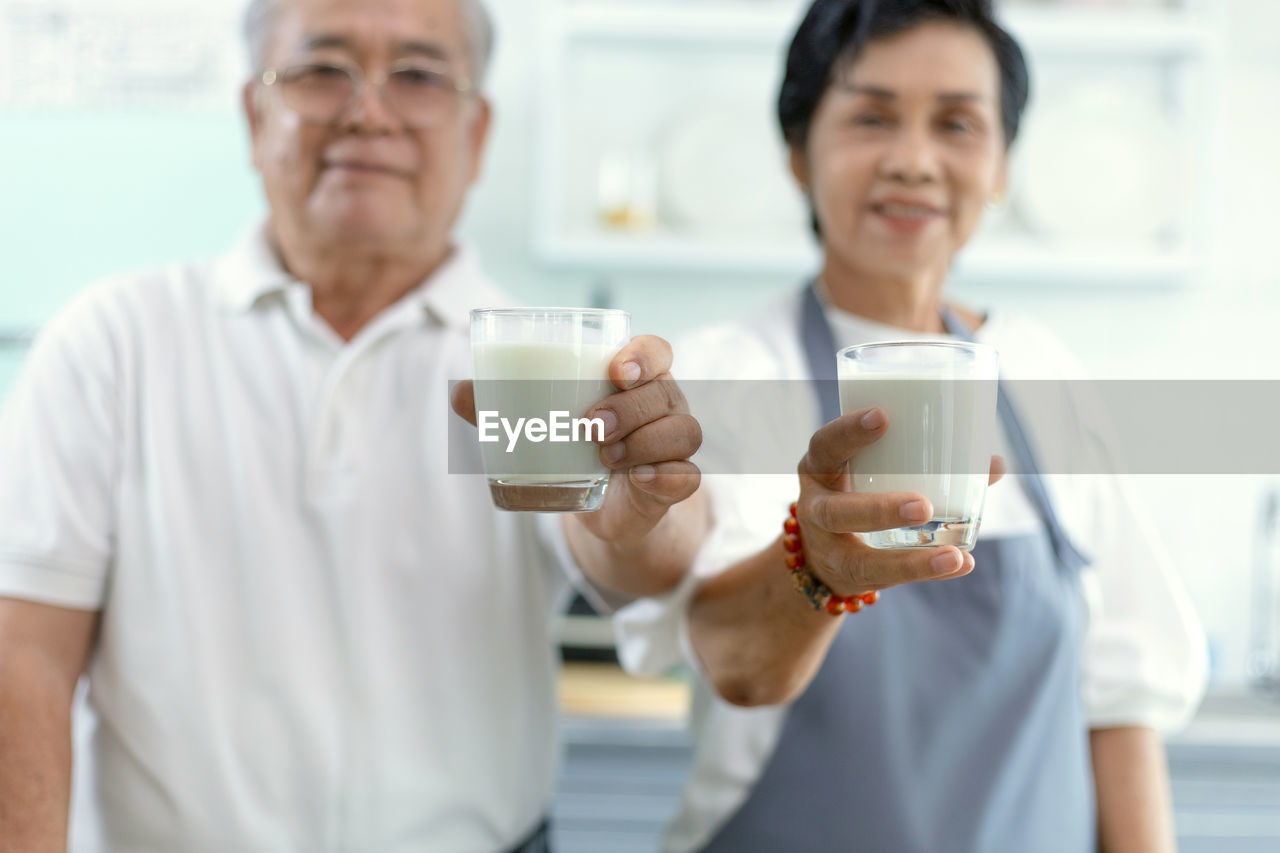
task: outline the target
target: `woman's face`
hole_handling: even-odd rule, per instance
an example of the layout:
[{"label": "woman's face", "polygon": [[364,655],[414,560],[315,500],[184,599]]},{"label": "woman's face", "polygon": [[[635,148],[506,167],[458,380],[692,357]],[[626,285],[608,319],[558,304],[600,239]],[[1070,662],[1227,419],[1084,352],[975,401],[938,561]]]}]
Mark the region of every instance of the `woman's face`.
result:
[{"label": "woman's face", "polygon": [[986,203],[1003,192],[1005,176],[1004,144],[999,105],[1000,82],[997,62],[985,39],[973,28],[948,22],[928,22],[894,36],[870,42],[853,63],[842,66],[816,109],[805,150],[792,152],[793,172],[810,190],[826,253],[847,267],[873,275],[911,277],[930,271],[944,272],[952,257],[975,232]]}]

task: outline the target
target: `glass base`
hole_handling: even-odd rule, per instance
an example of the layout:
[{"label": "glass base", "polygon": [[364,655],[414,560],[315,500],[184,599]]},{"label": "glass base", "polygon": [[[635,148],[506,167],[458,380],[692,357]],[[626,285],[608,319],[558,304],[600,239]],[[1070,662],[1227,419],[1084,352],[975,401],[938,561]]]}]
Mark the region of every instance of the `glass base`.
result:
[{"label": "glass base", "polygon": [[971,551],[977,539],[980,519],[936,519],[922,525],[861,534],[867,544],[877,549],[899,549],[932,548],[950,545],[965,551]]},{"label": "glass base", "polygon": [[497,508],[508,511],[565,512],[589,512],[599,509],[604,501],[608,478],[590,480],[547,483],[511,482],[500,479],[490,480],[490,489],[493,502]]}]

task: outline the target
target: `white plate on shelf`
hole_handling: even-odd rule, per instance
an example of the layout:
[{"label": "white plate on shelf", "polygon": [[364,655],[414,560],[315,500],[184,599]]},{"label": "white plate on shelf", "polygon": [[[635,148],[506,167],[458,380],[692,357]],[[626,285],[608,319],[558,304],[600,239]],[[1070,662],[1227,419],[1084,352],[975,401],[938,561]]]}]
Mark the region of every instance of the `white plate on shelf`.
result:
[{"label": "white plate on shelf", "polygon": [[1030,117],[1013,163],[1012,195],[1019,214],[1032,229],[1044,236],[1062,241],[1151,246],[1175,227],[1188,176],[1179,167],[1177,132],[1160,108],[1145,96],[1119,88],[1090,84],[1078,86],[1040,106]]},{"label": "white plate on shelf", "polygon": [[751,103],[719,100],[688,105],[677,111],[659,146],[658,173],[662,221],[679,230],[725,234],[757,234],[778,231],[788,234],[804,227],[807,215],[803,199],[788,169],[785,148],[765,111]]}]

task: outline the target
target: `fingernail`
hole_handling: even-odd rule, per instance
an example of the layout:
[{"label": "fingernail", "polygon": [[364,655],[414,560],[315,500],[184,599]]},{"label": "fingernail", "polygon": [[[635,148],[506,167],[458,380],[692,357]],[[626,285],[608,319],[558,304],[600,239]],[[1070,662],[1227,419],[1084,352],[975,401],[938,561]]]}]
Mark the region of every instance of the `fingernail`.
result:
[{"label": "fingernail", "polygon": [[923,521],[927,519],[929,512],[926,502],[922,501],[912,501],[905,504],[900,507],[900,515],[904,521]]},{"label": "fingernail", "polygon": [[615,463],[621,460],[626,454],[626,449],[623,442],[619,442],[609,445],[603,448],[602,454],[606,462],[611,463]]},{"label": "fingernail", "polygon": [[872,409],[862,416],[860,422],[863,427],[868,430],[874,430],[879,428],[884,422],[884,417],[882,413],[879,409]]},{"label": "fingernail", "polygon": [[606,409],[596,410],[592,417],[599,418],[603,423],[603,436],[606,438],[612,435],[617,427],[617,416],[610,410]]},{"label": "fingernail", "polygon": [[631,469],[631,474],[634,480],[639,483],[647,483],[653,480],[656,475],[656,471],[654,467],[649,465],[637,466]]},{"label": "fingernail", "polygon": [[960,568],[963,562],[957,551],[952,550],[940,554],[931,559],[931,565],[937,574],[946,574],[954,572]]},{"label": "fingernail", "polygon": [[621,372],[623,378],[628,386],[634,384],[640,377],[642,372],[640,365],[633,361],[629,361],[623,364]]}]

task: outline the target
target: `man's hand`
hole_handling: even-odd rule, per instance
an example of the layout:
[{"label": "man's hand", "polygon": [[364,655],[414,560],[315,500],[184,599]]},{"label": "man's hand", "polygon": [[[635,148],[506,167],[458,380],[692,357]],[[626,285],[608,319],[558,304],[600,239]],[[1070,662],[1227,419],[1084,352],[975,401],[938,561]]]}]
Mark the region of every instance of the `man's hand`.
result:
[{"label": "man's hand", "polygon": [[[697,451],[702,441],[701,428],[689,411],[687,401],[669,371],[672,360],[671,346],[662,338],[646,335],[635,337],[618,352],[609,365],[609,378],[618,390],[585,413],[586,418],[600,418],[606,423],[599,458],[612,471],[604,505],[599,511],[575,516],[587,530],[605,541],[624,542],[641,539],[662,519],[669,507],[691,496],[700,484],[700,471],[689,459]],[[451,397],[452,409],[474,426],[476,420],[473,383],[466,381],[455,384]]]},{"label": "man's hand", "polygon": [[[672,361],[671,346],[661,338],[646,335],[633,338],[609,363],[609,378],[619,391],[596,403],[584,416],[603,419],[605,427],[599,458],[612,471],[602,509],[591,513],[566,514],[563,519],[565,535],[576,560],[598,586],[618,593],[620,598],[662,593],[675,584],[687,569],[707,530],[707,511],[703,500],[685,501],[697,492],[701,472],[690,460],[703,440],[698,422],[689,412],[687,401],[669,372]],[[473,384],[469,380],[455,384],[450,401],[455,412],[474,425],[476,421]],[[685,500],[681,513],[669,513],[670,508]]]}]

